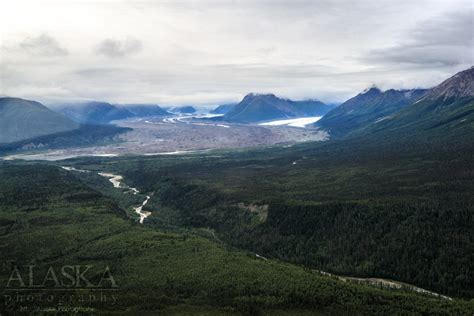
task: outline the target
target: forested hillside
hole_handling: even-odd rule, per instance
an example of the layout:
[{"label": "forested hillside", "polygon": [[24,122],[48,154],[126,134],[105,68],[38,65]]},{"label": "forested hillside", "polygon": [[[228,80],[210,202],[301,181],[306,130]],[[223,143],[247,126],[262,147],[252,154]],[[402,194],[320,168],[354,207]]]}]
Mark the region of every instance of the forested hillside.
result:
[{"label": "forested hillside", "polygon": [[[52,305],[50,301],[40,301],[37,295],[46,295],[65,311],[85,310],[89,313],[146,313],[187,314],[228,315],[267,313],[303,315],[353,314],[399,314],[403,313],[436,314],[467,314],[473,311],[472,303],[435,299],[409,292],[384,290],[342,282],[309,270],[276,261],[257,258],[255,254],[232,250],[223,245],[207,230],[159,229],[138,224],[127,218],[125,211],[114,202],[80,180],[81,173],[64,170],[58,167],[33,164],[1,163],[0,168],[0,238],[2,249],[1,284],[6,284],[14,266],[23,272],[27,265],[35,264],[35,277],[45,276],[48,268],[59,272],[63,266],[93,266],[86,276],[96,285],[104,268],[108,266],[115,282],[101,288],[60,288],[53,292],[54,279],[48,279],[45,290],[25,288],[21,293],[36,298],[32,301],[6,300],[0,310],[11,313],[20,309],[24,312],[47,310]],[[12,297],[12,289],[2,287],[2,297]],[[89,297],[109,296],[109,301],[90,301]]]},{"label": "forested hillside", "polygon": [[367,143],[362,140],[299,145],[288,149],[273,149],[237,152],[205,157],[191,156],[164,158],[122,158],[119,163],[110,164],[110,168],[122,174],[135,185],[143,187],[159,196],[161,203],[153,202],[149,206],[167,210],[153,214],[149,221],[159,225],[170,224],[187,227],[210,227],[216,230],[219,237],[231,244],[272,257],[336,273],[358,276],[390,278],[410,283],[449,295],[464,297],[474,297],[472,283],[474,278],[471,265],[474,259],[474,232],[472,159],[473,145],[466,140],[457,142],[426,143],[422,140],[412,143]]}]

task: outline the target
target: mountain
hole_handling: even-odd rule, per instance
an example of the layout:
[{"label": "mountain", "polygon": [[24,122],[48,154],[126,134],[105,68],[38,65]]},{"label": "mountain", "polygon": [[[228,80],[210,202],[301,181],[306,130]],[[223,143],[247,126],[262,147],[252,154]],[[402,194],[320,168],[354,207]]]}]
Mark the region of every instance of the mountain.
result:
[{"label": "mountain", "polygon": [[0,99],[0,143],[9,143],[51,134],[71,131],[79,128],[79,124],[75,123],[64,116],[49,109],[40,103],[33,101],[17,98],[5,97]]},{"label": "mountain", "polygon": [[439,99],[445,101],[452,98],[457,99],[467,97],[472,97],[474,94],[474,66],[466,70],[460,72],[448,79],[441,83],[441,84],[430,90],[426,97],[428,99],[434,100]]},{"label": "mountain", "polygon": [[129,128],[120,127],[113,125],[81,125],[77,129],[49,134],[26,139],[5,144],[0,144],[0,155],[14,152],[25,151],[53,149],[60,149],[74,147],[105,145],[113,141],[120,140],[116,137],[121,134],[132,130]]},{"label": "mountain", "polygon": [[330,109],[330,107],[319,101],[310,100],[304,101],[294,101],[287,99],[278,98],[273,94],[254,94],[252,93],[245,96],[242,101],[231,110],[224,115],[223,119],[228,121],[246,123],[275,120],[289,118],[304,117],[316,115],[322,115]]},{"label": "mountain", "polygon": [[237,104],[238,103],[229,103],[231,104],[226,104],[220,105],[210,112],[210,113],[215,114],[225,114],[233,109],[234,109]]},{"label": "mountain", "polygon": [[53,109],[63,114],[76,122],[88,124],[107,124],[114,120],[126,119],[133,116],[133,114],[125,108],[114,106],[110,103],[93,101],[94,102],[90,102],[71,104],[66,104],[54,107]]},{"label": "mountain", "polygon": [[127,110],[135,117],[144,117],[163,116],[167,116],[172,115],[171,113],[165,110],[159,106],[154,104],[127,104],[123,105],[117,105],[117,107],[126,109]]},{"label": "mountain", "polygon": [[473,132],[474,126],[474,68],[472,68],[460,72],[428,91],[423,98],[406,107],[382,121],[376,122],[361,130],[359,134],[364,135],[369,133],[377,135],[382,133],[384,136],[403,135],[411,137],[417,135],[425,137],[450,137],[458,141],[465,140],[469,134]]},{"label": "mountain", "polygon": [[87,124],[107,124],[115,120],[119,120],[136,117],[163,116],[171,115],[169,113],[157,105],[149,104],[133,104],[115,105],[105,102],[98,102],[94,101],[90,102],[71,104],[66,104],[52,107],[53,109],[63,114],[76,122]]},{"label": "mountain", "polygon": [[295,106],[306,114],[306,116],[323,116],[337,106],[333,105],[326,104],[318,100],[303,100],[301,101],[292,101]]},{"label": "mountain", "polygon": [[427,91],[422,89],[406,90],[397,90],[391,89],[383,92],[375,87],[373,87],[352,98],[330,111],[320,120],[315,125],[329,132],[333,136],[337,137],[347,135],[376,122],[382,121],[388,118],[394,113],[406,106],[421,98]]},{"label": "mountain", "polygon": [[170,112],[174,113],[183,114],[191,114],[196,112],[196,110],[194,107],[190,106],[183,106],[179,107],[175,107],[171,109],[170,108]]}]

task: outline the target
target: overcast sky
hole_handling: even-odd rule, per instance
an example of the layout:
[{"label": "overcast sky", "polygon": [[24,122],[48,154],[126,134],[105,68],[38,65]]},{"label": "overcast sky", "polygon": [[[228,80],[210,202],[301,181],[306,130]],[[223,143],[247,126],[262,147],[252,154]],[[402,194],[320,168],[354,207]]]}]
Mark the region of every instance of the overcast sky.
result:
[{"label": "overcast sky", "polygon": [[268,1],[252,0],[146,1],[84,0],[52,1],[30,0],[7,0],[0,3],[0,94],[51,102],[97,100],[121,103],[140,103],[211,105],[237,101],[250,92],[272,92],[279,96],[297,99],[313,98],[328,102],[341,102],[374,84],[383,89],[425,87],[433,86],[455,73],[474,64],[473,23],[473,6],[471,0],[426,0],[316,1],[280,0]]}]

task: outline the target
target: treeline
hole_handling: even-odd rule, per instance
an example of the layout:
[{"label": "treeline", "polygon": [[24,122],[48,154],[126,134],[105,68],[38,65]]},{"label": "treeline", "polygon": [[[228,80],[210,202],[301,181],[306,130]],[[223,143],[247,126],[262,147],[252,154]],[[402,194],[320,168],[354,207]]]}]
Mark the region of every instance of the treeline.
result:
[{"label": "treeline", "polygon": [[210,227],[217,230],[219,236],[230,244],[268,256],[343,275],[390,278],[402,281],[454,296],[467,297],[474,297],[474,272],[471,264],[474,260],[474,246],[473,237],[474,218],[469,206],[462,200],[446,201],[438,203],[403,202],[383,203],[327,203],[315,205],[271,204],[267,220],[263,223],[259,222],[254,214],[234,206],[219,206],[219,199],[216,194],[196,186],[171,186],[159,194],[164,204],[179,210],[181,224],[186,226],[203,227]]},{"label": "treeline", "polygon": [[[305,144],[286,151],[277,149],[229,154],[220,157],[146,158],[123,159],[117,168],[138,187],[155,192],[162,206],[175,210],[169,220],[179,226],[212,227],[220,238],[232,245],[272,257],[318,269],[346,275],[390,278],[456,297],[474,297],[474,272],[471,265],[474,260],[474,198],[471,191],[474,186],[472,158],[474,147],[465,137],[451,144],[444,142],[437,143],[415,140],[411,143],[368,144],[359,142],[312,145]],[[246,204],[269,205],[268,219],[264,222],[259,222],[257,215],[238,207],[240,201]],[[159,216],[169,216],[168,212],[163,214],[155,214],[159,223]]]},{"label": "treeline", "polygon": [[[121,313],[150,314],[205,314],[215,315],[230,314],[341,315],[364,315],[369,314],[398,315],[402,314],[457,315],[471,314],[474,309],[473,302],[441,300],[408,292],[382,290],[371,287],[341,282],[295,265],[260,259],[251,253],[230,250],[222,244],[200,236],[192,229],[177,233],[164,231],[151,227],[134,223],[116,212],[117,206],[108,198],[84,184],[80,176],[53,166],[8,163],[0,165],[0,252],[2,260],[0,267],[0,284],[7,284],[12,268],[18,265],[25,273],[25,265],[35,264],[35,279],[41,281],[51,267],[58,272],[65,265],[81,266],[92,265],[91,271],[84,276],[94,284],[99,281],[104,267],[108,265],[118,287],[116,291],[89,290],[85,288],[63,291],[54,287],[23,292],[27,294],[51,296],[53,300],[76,298],[84,294],[85,301],[76,300],[72,303],[55,301],[9,301],[0,303],[0,312],[8,314],[29,313],[38,308],[46,310],[58,306],[92,308],[94,314]],[[199,186],[186,187],[186,193],[180,191],[181,186],[169,181],[163,193],[171,198],[181,193],[193,199],[188,206],[191,215],[193,208],[210,210],[208,206],[219,201]],[[240,213],[242,217],[227,218],[223,209],[217,210],[214,225],[222,227],[226,223],[247,223],[251,225],[254,218],[245,213]],[[87,301],[89,295],[106,295],[116,295],[117,301]],[[208,222],[210,213],[196,216]],[[1,288],[0,295],[11,295],[7,289]],[[40,208],[25,208],[40,203]],[[240,214],[228,210],[228,216]],[[200,199],[204,194],[209,200]]]}]

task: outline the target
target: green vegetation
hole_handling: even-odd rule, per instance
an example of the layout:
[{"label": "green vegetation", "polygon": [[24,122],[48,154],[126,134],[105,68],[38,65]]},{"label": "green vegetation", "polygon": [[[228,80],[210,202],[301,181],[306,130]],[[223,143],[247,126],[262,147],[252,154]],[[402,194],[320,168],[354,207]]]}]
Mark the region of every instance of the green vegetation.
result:
[{"label": "green vegetation", "polygon": [[330,132],[331,136],[338,137],[353,133],[372,125],[385,120],[419,99],[426,93],[426,90],[419,89],[409,90],[397,90],[391,89],[384,92],[374,87],[346,101],[328,113],[319,121],[315,125],[324,129]]},{"label": "green vegetation", "polygon": [[[0,244],[2,263],[0,279],[2,298],[13,293],[5,286],[14,266],[24,273],[25,265],[35,265],[35,277],[44,275],[51,265],[57,272],[65,265],[93,265],[89,275],[95,285],[99,279],[104,266],[108,265],[118,287],[117,291],[102,291],[84,289],[23,291],[30,294],[47,293],[55,300],[62,296],[73,301],[62,302],[63,308],[90,307],[96,312],[118,312],[159,311],[169,314],[257,314],[348,314],[470,314],[474,308],[472,303],[434,299],[408,292],[382,290],[365,286],[345,283],[287,263],[256,258],[254,254],[229,249],[204,231],[193,229],[159,229],[134,223],[116,203],[85,183],[94,183],[99,188],[101,180],[93,181],[91,174],[69,172],[58,167],[36,164],[3,163],[0,168]],[[2,309],[8,312],[20,309],[27,312],[34,308],[52,306],[47,302],[18,302],[14,298],[6,305],[2,302]],[[97,300],[98,294],[105,292],[109,298],[114,295],[118,298],[114,303]],[[107,167],[123,165],[112,161]],[[81,295],[86,298],[85,302],[76,301]],[[95,295],[96,301],[90,302],[89,295]]]},{"label": "green vegetation", "polygon": [[[66,171],[54,163],[1,162],[0,167],[0,250],[3,261],[0,277],[5,310],[31,312],[33,307],[60,306],[49,302],[19,299],[9,285],[9,275],[21,268],[25,275],[46,275],[45,289],[20,288],[20,293],[61,294],[75,298],[86,295],[94,300],[61,302],[64,307],[92,308],[92,312],[116,312],[133,313],[149,311],[171,314],[375,314],[474,315],[474,240],[473,187],[474,125],[472,92],[460,91],[447,80],[418,103],[405,107],[392,118],[361,128],[343,140],[250,150],[216,151],[200,155],[102,158],[80,158],[60,163],[90,172]],[[58,288],[48,269],[57,271],[90,265],[89,279],[99,286],[109,266],[114,279],[107,288]],[[409,289],[393,290],[349,282],[323,275],[316,270],[349,276],[394,279],[454,297],[451,301],[415,293]],[[140,189],[136,196],[126,188],[114,189],[108,180],[96,174],[99,170],[123,175],[126,185]],[[142,226],[132,209],[141,203],[146,195],[152,196],[144,211],[153,211]],[[110,301],[94,299],[105,291]],[[35,273],[26,273],[29,265],[34,265]],[[13,278],[19,288],[24,284],[17,278]],[[81,280],[62,274],[69,281]],[[436,98],[438,89],[444,93]]]},{"label": "green vegetation", "polygon": [[[154,213],[147,221],[149,225],[161,228],[171,226],[214,229],[218,237],[226,243],[270,257],[342,275],[390,278],[448,295],[470,298],[474,297],[472,263],[474,259],[474,236],[472,158],[474,147],[467,138],[459,138],[457,142],[424,140],[420,138],[411,142],[369,143],[355,139],[348,141],[305,144],[286,149],[271,149],[210,154],[206,156],[154,157],[78,160],[73,163],[84,168],[102,168],[122,174],[129,183],[155,195],[147,208]],[[268,213],[262,217],[257,211],[267,205]]]},{"label": "green vegetation", "polygon": [[362,136],[366,140],[375,134],[376,140],[386,139],[410,141],[414,138],[438,137],[449,138],[453,141],[463,140],[472,135],[474,124],[474,93],[472,83],[474,79],[474,69],[472,67],[458,73],[432,89],[426,90],[417,89],[400,91],[388,90],[382,93],[379,89],[373,88],[348,100],[327,114],[319,121],[315,125],[327,130],[334,137],[355,136]]},{"label": "green vegetation", "polygon": [[412,106],[406,107],[397,113],[391,119],[382,121],[378,124],[367,126],[359,132],[362,134],[367,134],[374,133],[392,137],[396,136],[400,139],[408,139],[420,134],[426,137],[431,137],[448,138],[454,141],[464,141],[471,135],[474,129],[474,97],[451,98],[434,100],[428,99],[421,100]]}]

